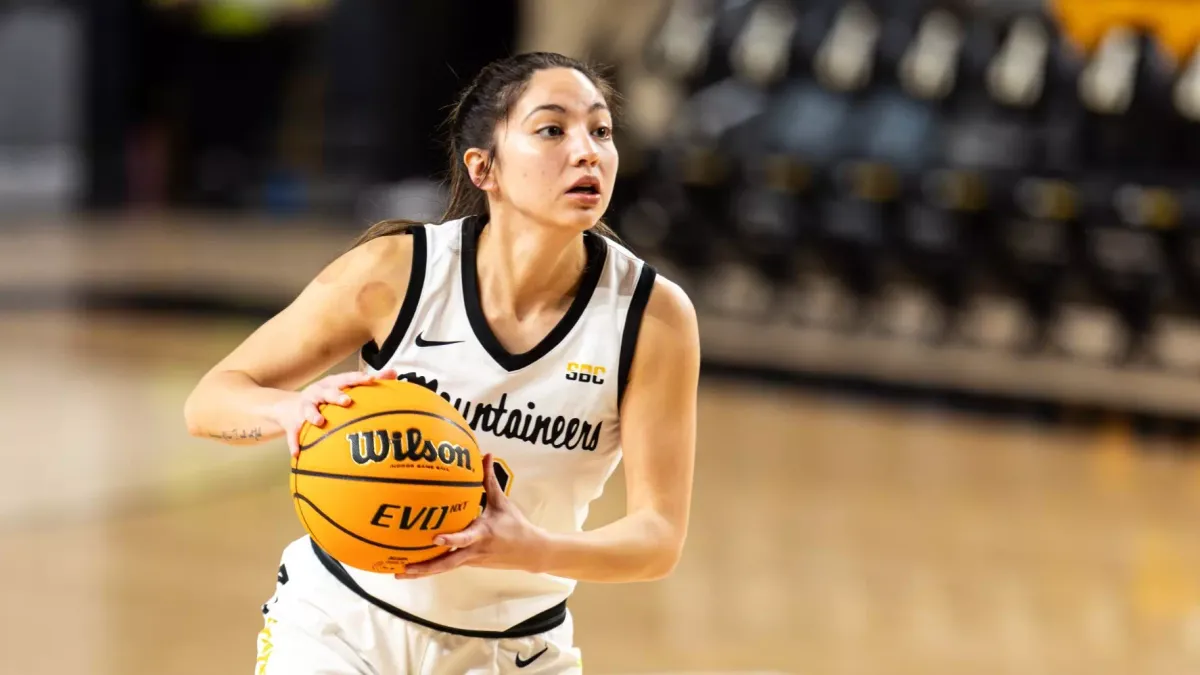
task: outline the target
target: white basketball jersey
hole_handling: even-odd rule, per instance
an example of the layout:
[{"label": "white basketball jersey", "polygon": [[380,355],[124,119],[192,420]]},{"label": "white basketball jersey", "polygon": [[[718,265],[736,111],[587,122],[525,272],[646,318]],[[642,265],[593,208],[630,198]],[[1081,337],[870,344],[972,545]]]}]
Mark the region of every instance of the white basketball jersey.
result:
[{"label": "white basketball jersey", "polygon": [[[598,497],[621,459],[619,405],[642,316],[656,272],[618,244],[591,232],[584,236],[589,258],[577,295],[562,320],[534,348],[523,354],[509,354],[490,330],[481,306],[476,265],[476,243],[485,221],[477,217],[414,228],[414,255],[409,290],[392,333],[380,348],[367,344],[361,355],[372,371],[395,368],[400,378],[429,386],[455,405],[474,430],[482,451],[501,460],[499,475],[513,503],[536,525],[556,533],[581,530],[591,502]],[[465,567],[412,581],[346,568],[346,573],[370,596],[434,624],[466,631],[504,631],[564,602],[577,582],[547,574]]]}]

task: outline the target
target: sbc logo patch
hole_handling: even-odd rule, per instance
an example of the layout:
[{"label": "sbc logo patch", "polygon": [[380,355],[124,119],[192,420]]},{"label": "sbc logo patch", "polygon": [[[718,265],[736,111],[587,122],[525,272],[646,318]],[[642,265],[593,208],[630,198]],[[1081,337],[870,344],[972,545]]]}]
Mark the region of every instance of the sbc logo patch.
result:
[{"label": "sbc logo patch", "polygon": [[607,370],[604,366],[596,366],[584,363],[570,362],[567,366],[567,370],[565,378],[570,381],[576,381],[582,383],[589,383],[600,385],[604,383]]}]

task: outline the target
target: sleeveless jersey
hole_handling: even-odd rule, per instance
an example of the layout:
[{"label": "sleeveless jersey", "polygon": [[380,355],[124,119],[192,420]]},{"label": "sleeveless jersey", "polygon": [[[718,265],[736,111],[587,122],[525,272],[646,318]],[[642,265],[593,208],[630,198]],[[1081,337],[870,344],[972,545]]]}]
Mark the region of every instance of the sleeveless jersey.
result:
[{"label": "sleeveless jersey", "polygon": [[[438,392],[460,411],[474,431],[482,450],[497,457],[497,476],[512,502],[537,526],[556,532],[581,531],[591,503],[621,461],[619,406],[644,311],[655,277],[654,269],[611,240],[590,232],[584,235],[588,261],[576,296],[560,322],[533,349],[521,354],[510,354],[490,330],[481,305],[476,264],[476,244],[486,220],[474,217],[413,228],[414,252],[409,288],[393,330],[382,346],[366,345],[362,351],[363,362],[374,372],[390,367],[396,369],[399,379],[420,383]],[[357,592],[434,627],[460,632],[504,632],[565,605],[576,584],[575,580],[530,572],[463,567],[439,575],[409,580],[347,568],[335,572]]]}]

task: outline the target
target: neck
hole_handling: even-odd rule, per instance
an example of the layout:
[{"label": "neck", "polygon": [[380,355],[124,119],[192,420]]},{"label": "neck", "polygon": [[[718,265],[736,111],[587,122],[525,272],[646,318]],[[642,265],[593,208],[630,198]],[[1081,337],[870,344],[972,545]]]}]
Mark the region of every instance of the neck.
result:
[{"label": "neck", "polygon": [[494,209],[488,223],[480,237],[477,248],[477,268],[481,294],[491,309],[521,319],[533,312],[562,303],[577,285],[586,264],[586,253],[579,233],[547,225],[515,214],[505,213],[503,209]]}]

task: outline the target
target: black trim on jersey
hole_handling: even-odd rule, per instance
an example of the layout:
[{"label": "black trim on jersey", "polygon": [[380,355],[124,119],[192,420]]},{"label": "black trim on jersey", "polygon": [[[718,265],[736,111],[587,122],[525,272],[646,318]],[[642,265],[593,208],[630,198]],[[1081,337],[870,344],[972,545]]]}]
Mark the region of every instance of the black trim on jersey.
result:
[{"label": "black trim on jersey", "polygon": [[404,232],[413,236],[413,249],[411,270],[406,294],[393,327],[381,347],[377,347],[373,341],[365,344],[360,351],[361,357],[366,364],[377,370],[383,369],[399,347],[415,315],[422,293],[426,273],[427,251],[426,234],[424,226],[415,226]]},{"label": "black trim on jersey", "polygon": [[314,540],[310,540],[317,558],[330,574],[349,589],[364,599],[387,612],[404,620],[439,632],[472,638],[493,639],[523,638],[547,632],[556,628],[565,622],[567,613],[566,600],[542,612],[503,631],[486,631],[459,629],[438,624],[413,615],[367,593],[346,571],[342,565],[320,547]]},{"label": "black trim on jersey", "polygon": [[576,296],[564,316],[542,340],[529,351],[519,354],[512,354],[503,346],[490,328],[483,310],[479,290],[477,263],[477,241],[487,221],[480,217],[469,217],[462,224],[462,278],[465,308],[472,330],[482,346],[498,364],[510,372],[517,371],[534,363],[555,348],[569,333],[582,316],[592,297],[601,277],[608,254],[608,246],[599,235],[588,231],[584,235],[587,262]]},{"label": "black trim on jersey", "polygon": [[618,411],[627,385],[629,374],[636,348],[642,321],[657,274],[656,270],[649,264],[643,262],[635,288],[631,297],[622,334],[622,341],[619,358],[618,383]]}]

